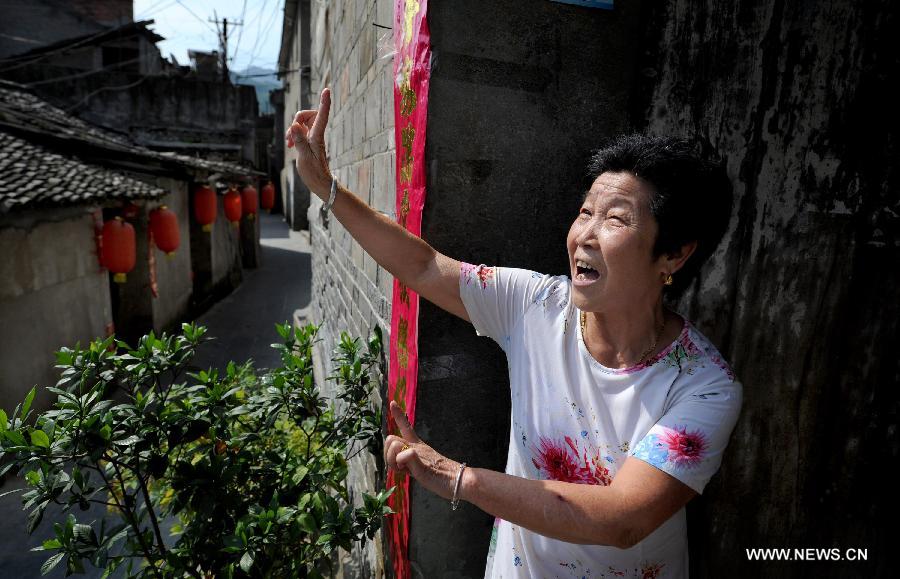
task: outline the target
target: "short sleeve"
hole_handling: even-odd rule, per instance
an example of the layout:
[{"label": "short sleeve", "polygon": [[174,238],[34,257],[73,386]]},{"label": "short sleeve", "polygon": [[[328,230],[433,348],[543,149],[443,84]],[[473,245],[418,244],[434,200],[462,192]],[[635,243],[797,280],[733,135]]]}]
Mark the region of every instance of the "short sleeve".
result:
[{"label": "short sleeve", "polygon": [[506,351],[506,340],[531,304],[554,297],[562,298],[564,285],[558,276],[552,276],[525,269],[504,267],[491,267],[483,264],[477,265],[461,262],[459,282],[460,295],[469,317],[478,335],[491,337]]},{"label": "short sleeve", "polygon": [[705,486],[719,468],[742,405],[742,384],[724,377],[700,388],[693,388],[673,404],[633,449],[630,454],[668,473],[701,494]]}]

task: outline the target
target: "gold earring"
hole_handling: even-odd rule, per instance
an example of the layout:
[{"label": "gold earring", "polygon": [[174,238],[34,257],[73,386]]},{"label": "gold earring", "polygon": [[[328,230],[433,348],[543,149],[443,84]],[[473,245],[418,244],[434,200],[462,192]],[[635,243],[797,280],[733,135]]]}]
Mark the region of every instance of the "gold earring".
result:
[{"label": "gold earring", "polygon": [[664,282],[664,285],[672,285],[673,281],[672,275],[670,273],[666,278]]}]

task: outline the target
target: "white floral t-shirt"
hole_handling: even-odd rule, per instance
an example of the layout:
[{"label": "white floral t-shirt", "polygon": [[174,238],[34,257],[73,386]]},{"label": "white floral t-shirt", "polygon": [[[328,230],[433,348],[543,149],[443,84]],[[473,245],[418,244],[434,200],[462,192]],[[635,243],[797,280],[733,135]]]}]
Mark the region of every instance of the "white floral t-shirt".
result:
[{"label": "white floral t-shirt", "polygon": [[[678,338],[657,355],[638,365],[623,369],[606,368],[590,355],[582,340],[578,322],[580,313],[570,299],[571,280],[565,276],[550,276],[523,269],[461,263],[460,294],[477,334],[493,338],[508,357],[512,405],[507,474],[531,479],[556,480],[582,484],[609,485],[627,456],[634,456],[666,472],[700,493],[718,468],[742,404],[742,387],[713,345],[687,320]],[[534,578],[683,578],[688,576],[688,550],[684,507],[642,541],[628,550],[610,546],[572,544],[543,536],[499,518],[495,519],[485,574],[485,579]]]}]

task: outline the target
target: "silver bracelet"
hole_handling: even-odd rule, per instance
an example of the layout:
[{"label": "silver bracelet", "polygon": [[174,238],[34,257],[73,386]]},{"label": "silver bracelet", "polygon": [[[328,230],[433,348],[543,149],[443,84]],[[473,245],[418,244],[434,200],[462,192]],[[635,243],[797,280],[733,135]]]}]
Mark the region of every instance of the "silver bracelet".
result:
[{"label": "silver bracelet", "polygon": [[331,209],[336,197],[337,187],[337,180],[333,175],[329,198],[327,202],[322,205],[320,209],[320,216],[324,226],[327,228],[328,224],[328,213]]},{"label": "silver bracelet", "polygon": [[466,467],[466,463],[461,463],[458,474],[456,479],[454,488],[453,492],[453,496],[451,500],[451,507],[453,511],[457,510],[459,504],[458,491],[460,484],[463,472]]}]

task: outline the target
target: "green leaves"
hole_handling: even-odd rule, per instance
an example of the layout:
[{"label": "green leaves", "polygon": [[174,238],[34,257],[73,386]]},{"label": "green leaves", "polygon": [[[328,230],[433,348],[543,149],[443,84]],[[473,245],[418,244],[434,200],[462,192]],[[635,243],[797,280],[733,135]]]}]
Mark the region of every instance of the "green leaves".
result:
[{"label": "green leaves", "polygon": [[52,571],[63,559],[66,555],[65,551],[52,556],[42,565],[40,570],[42,575],[46,575]]},{"label": "green leaves", "polygon": [[33,430],[30,434],[31,443],[36,446],[43,448],[49,448],[50,444],[50,440],[46,433],[41,430]]},{"label": "green leaves", "polygon": [[20,418],[24,420],[27,416],[30,409],[36,393],[36,387],[33,387],[29,392],[24,400],[20,414]]},{"label": "green leaves", "polygon": [[249,574],[254,562],[254,556],[249,552],[247,552],[242,555],[239,563],[240,569]]},{"label": "green leaves", "polygon": [[[251,362],[228,361],[224,368],[190,368],[196,347],[208,339],[205,327],[183,323],[180,335],[148,333],[132,348],[111,336],[55,352],[61,379],[47,391],[55,397],[51,409],[30,420],[37,389],[32,389],[11,416],[0,410],[0,465],[23,472],[29,487],[21,494],[30,532],[40,523],[47,508],[61,505],[71,513],[37,549],[51,552],[41,571],[47,573],[65,561],[67,574],[81,572],[87,565],[102,569],[107,577],[122,565],[129,577],[177,577],[215,574],[222,577],[329,576],[330,551],[373,537],[390,508],[385,504],[393,489],[364,497],[364,506],[353,509],[347,477],[350,461],[361,452],[378,450],[381,444],[381,412],[371,404],[381,357],[381,332],[376,330],[365,344],[343,332],[334,352],[334,399],[323,396],[313,376],[313,352],[319,327],[312,325],[293,327],[290,323],[276,324],[282,364],[259,375]],[[110,510],[99,524],[75,518],[91,511],[91,503],[101,503]],[[109,517],[121,518],[115,525],[108,525]]]}]

